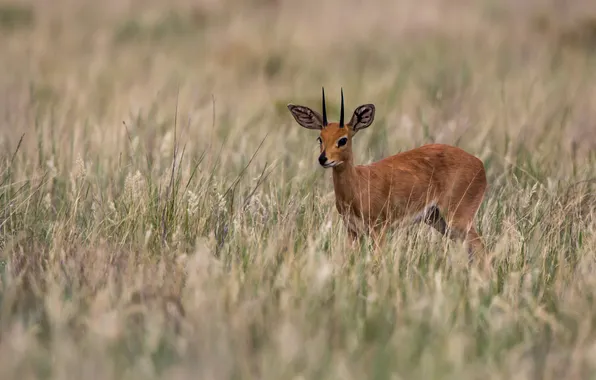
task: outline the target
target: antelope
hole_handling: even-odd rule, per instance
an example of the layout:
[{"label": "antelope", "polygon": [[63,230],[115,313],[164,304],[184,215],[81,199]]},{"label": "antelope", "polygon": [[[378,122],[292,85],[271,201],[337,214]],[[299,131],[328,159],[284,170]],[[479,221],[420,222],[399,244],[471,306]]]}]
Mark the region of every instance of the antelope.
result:
[{"label": "antelope", "polygon": [[331,168],[337,209],[353,243],[367,233],[373,237],[384,237],[384,228],[400,221],[418,223],[422,221],[449,238],[467,243],[470,260],[475,255],[484,253],[484,245],[474,226],[474,220],[485,194],[487,183],[484,166],[481,160],[457,147],[438,143],[428,144],[390,156],[367,165],[355,165],[352,148],[353,137],[361,130],[368,128],[373,122],[375,115],[375,104],[364,104],[355,109],[350,120],[345,124],[343,87],[341,91],[341,107],[339,123],[328,121],[325,102],[325,91],[322,87],[322,115],[311,108],[290,103],[287,107],[298,124],[304,128],[321,131],[318,140],[320,148],[319,163],[325,169]]}]

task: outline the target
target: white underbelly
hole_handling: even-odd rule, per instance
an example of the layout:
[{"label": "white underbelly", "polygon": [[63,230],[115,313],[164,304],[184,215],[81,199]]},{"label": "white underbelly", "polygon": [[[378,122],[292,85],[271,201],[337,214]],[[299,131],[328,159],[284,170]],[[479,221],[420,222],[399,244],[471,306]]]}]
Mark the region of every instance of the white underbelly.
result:
[{"label": "white underbelly", "polygon": [[436,202],[432,201],[425,206],[423,210],[414,215],[412,218],[413,223],[417,223],[422,221],[423,219],[427,218],[428,214],[436,207]]}]

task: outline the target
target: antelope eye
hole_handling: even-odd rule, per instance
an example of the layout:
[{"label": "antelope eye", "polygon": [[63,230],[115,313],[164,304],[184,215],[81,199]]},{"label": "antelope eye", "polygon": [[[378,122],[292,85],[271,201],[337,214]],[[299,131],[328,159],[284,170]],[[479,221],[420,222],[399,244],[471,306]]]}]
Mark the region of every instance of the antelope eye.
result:
[{"label": "antelope eye", "polygon": [[341,138],[337,141],[338,147],[340,147],[346,145],[347,141],[348,141],[347,137],[343,137]]}]

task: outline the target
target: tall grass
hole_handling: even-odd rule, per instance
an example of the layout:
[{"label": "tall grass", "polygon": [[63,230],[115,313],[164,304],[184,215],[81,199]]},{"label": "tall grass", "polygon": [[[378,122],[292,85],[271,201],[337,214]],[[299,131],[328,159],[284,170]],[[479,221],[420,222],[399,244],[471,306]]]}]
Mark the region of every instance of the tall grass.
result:
[{"label": "tall grass", "polygon": [[[589,33],[591,9],[588,1],[571,1],[562,9],[544,2],[441,2],[437,0],[378,2],[187,1],[131,3],[54,1],[51,6],[36,0],[0,5],[1,46],[0,83],[0,378],[29,378],[332,379],[578,379],[593,378],[596,372],[596,128],[596,67]],[[394,231],[377,251],[367,242],[352,249],[336,211],[329,172],[317,166],[317,134],[297,127],[284,105],[290,102],[319,107],[320,86],[325,85],[330,118],[338,118],[339,86],[344,88],[348,110],[368,101],[378,105],[375,124],[355,140],[356,161],[363,164],[432,141],[458,145],[484,160],[490,185],[476,224],[495,259],[490,275],[468,265],[464,246],[445,240],[429,227],[417,225]]]}]

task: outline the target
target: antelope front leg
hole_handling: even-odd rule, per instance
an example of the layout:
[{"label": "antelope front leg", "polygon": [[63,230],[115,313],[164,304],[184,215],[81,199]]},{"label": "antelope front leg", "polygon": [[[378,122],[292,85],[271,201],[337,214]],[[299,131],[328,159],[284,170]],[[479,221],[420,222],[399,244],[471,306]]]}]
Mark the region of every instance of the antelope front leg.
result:
[{"label": "antelope front leg", "polygon": [[354,249],[358,247],[360,242],[361,242],[361,237],[356,232],[349,228],[348,227],[348,231],[350,246],[353,250]]},{"label": "antelope front leg", "polygon": [[377,226],[371,230],[371,235],[375,249],[381,249],[382,245],[385,243],[387,234],[388,225],[384,223]]}]

